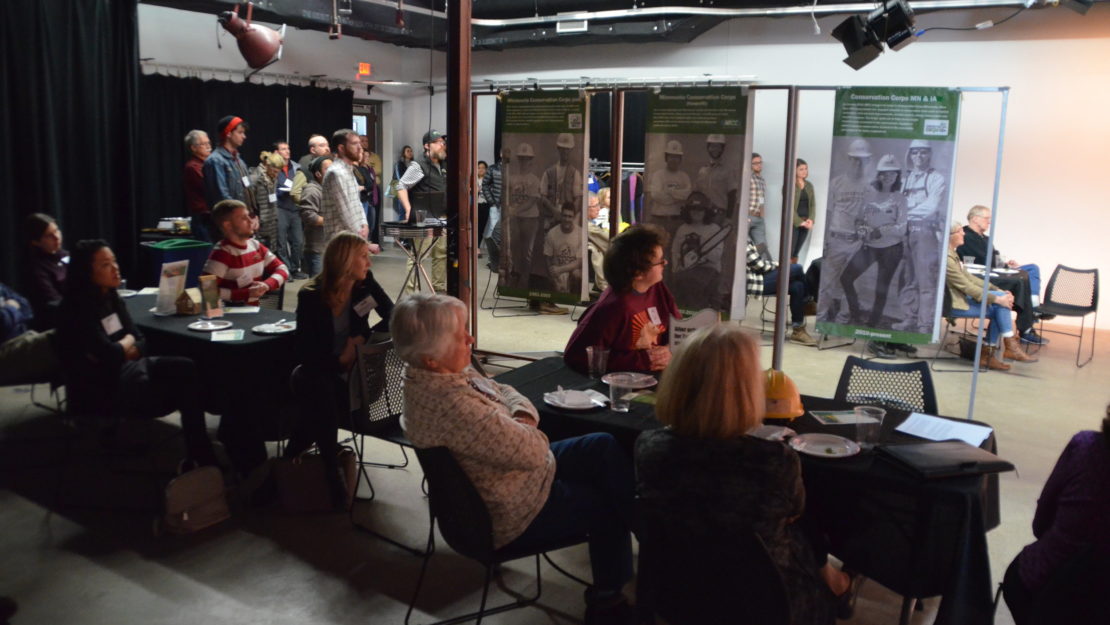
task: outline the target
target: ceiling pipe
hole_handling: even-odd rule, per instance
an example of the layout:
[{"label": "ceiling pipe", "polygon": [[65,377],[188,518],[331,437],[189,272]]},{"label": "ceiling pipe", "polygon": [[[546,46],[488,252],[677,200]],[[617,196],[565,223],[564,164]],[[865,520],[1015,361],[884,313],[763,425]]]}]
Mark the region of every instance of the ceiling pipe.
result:
[{"label": "ceiling pipe", "polygon": [[[612,20],[669,16],[702,16],[728,18],[733,17],[780,17],[796,15],[867,14],[875,8],[871,3],[844,3],[840,4],[750,8],[719,8],[684,6],[654,7],[600,11],[565,12],[554,15],[537,15],[528,17],[500,19],[472,18],[471,25],[493,28],[549,24],[570,21],[593,20]],[[976,9],[1011,6],[1016,7],[1025,6],[1025,0],[923,0],[910,3],[914,11]],[[407,5],[404,11],[445,19],[446,13],[422,7]],[[361,0],[366,3],[396,8],[396,0]]]}]

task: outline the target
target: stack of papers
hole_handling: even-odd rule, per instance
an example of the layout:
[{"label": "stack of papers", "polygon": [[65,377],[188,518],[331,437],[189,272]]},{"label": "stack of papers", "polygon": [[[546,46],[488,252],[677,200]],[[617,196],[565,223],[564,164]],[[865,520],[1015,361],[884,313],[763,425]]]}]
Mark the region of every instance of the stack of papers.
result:
[{"label": "stack of papers", "polygon": [[989,427],[971,423],[950,420],[914,412],[895,430],[932,441],[960,440],[976,447],[980,446],[990,435],[993,430]]}]

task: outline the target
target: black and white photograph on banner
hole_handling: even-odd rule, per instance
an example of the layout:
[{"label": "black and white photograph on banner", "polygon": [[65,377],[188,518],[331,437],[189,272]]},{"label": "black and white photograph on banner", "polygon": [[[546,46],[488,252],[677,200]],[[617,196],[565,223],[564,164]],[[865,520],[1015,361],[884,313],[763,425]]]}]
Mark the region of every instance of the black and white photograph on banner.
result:
[{"label": "black and white photograph on banner", "polygon": [[586,153],[581,134],[563,133],[504,133],[502,137],[507,165],[503,172],[503,204],[502,208],[504,253],[501,261],[499,290],[506,295],[531,297],[540,294],[551,294],[553,300],[569,303],[581,301],[586,248],[584,200],[585,192],[584,172]]},{"label": "black and white photograph on banner", "polygon": [[817,321],[843,325],[933,335],[939,278],[945,251],[942,234],[947,217],[948,199],[955,145],[949,141],[846,137],[834,137]]},{"label": "black and white photograph on banner", "polygon": [[738,235],[737,223],[743,142],[743,136],[711,133],[692,135],[648,134],[646,142],[646,186],[644,201],[646,221],[666,229],[670,240],[665,277],[680,307],[685,310],[709,308],[728,311],[731,305],[733,272],[728,261],[734,262]]}]

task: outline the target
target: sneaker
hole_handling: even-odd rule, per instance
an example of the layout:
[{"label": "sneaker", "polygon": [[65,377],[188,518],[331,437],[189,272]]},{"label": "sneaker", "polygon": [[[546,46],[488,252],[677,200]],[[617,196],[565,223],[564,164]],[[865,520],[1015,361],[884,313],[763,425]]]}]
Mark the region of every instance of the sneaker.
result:
[{"label": "sneaker", "polygon": [[1034,330],[1030,330],[1020,335],[1021,342],[1033,345],[1044,345],[1049,343],[1050,341],[1042,336],[1037,334]]},{"label": "sneaker", "polygon": [[918,351],[916,347],[910,344],[890,343],[889,345],[894,351],[903,353],[910,358],[916,357]]},{"label": "sneaker", "polygon": [[867,345],[867,350],[877,358],[886,359],[892,359],[896,358],[896,353],[885,342],[869,341]]},{"label": "sneaker", "polygon": [[533,301],[530,305],[531,309],[541,314],[550,315],[564,315],[570,313],[565,308],[560,307],[549,301]]},{"label": "sneaker", "polygon": [[807,346],[813,346],[817,345],[817,341],[810,335],[809,335],[804,326],[798,326],[793,328],[791,335],[789,337],[789,342]]}]

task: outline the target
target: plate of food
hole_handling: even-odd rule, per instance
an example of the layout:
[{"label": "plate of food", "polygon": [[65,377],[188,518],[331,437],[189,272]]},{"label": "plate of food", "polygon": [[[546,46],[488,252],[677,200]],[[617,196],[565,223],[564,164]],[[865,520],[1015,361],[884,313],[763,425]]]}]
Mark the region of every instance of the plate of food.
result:
[{"label": "plate of food", "polygon": [[297,326],[296,321],[283,321],[275,323],[270,323],[257,325],[252,328],[252,331],[259,334],[283,334],[296,331]]},{"label": "plate of food", "polygon": [[622,386],[633,389],[637,389],[648,388],[658,383],[654,376],[647,374],[631,372],[614,372],[606,374],[601,378],[604,383],[608,384],[612,384],[612,379],[616,376],[623,376]]},{"label": "plate of food", "polygon": [[232,327],[232,322],[230,321],[218,319],[200,319],[186,326],[191,330],[203,332],[208,332],[226,329]]},{"label": "plate of food", "polygon": [[567,390],[561,390],[545,393],[543,397],[545,403],[554,407],[570,410],[588,410],[606,405],[608,398],[603,394],[592,389],[585,391],[571,389]]},{"label": "plate of food", "polygon": [[860,452],[860,446],[855,442],[843,437],[831,434],[817,433],[807,433],[790,438],[790,446],[800,453],[823,458],[836,458],[854,456]]}]

